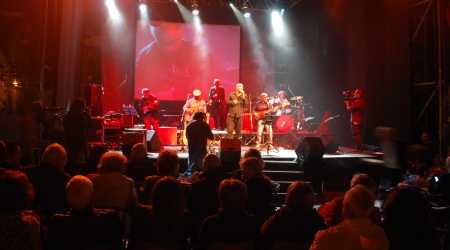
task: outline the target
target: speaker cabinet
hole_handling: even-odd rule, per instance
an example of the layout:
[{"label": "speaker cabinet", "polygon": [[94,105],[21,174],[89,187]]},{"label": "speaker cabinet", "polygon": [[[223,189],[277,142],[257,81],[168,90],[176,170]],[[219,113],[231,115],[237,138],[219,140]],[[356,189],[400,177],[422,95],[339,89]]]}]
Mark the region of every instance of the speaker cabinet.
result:
[{"label": "speaker cabinet", "polygon": [[320,137],[305,137],[300,142],[295,151],[300,161],[307,162],[309,161],[320,160],[322,159],[325,152],[325,148]]},{"label": "speaker cabinet", "polygon": [[241,158],[241,141],[238,139],[221,139],[220,144],[220,158],[223,166],[226,172],[230,172],[235,170],[239,168],[239,162]]},{"label": "speaker cabinet", "polygon": [[159,137],[161,145],[177,145],[177,127],[159,127],[158,134],[159,132]]},{"label": "speaker cabinet", "polygon": [[161,142],[159,137],[157,133],[156,134],[154,130],[147,130],[147,150],[150,152],[160,152],[161,146]]}]

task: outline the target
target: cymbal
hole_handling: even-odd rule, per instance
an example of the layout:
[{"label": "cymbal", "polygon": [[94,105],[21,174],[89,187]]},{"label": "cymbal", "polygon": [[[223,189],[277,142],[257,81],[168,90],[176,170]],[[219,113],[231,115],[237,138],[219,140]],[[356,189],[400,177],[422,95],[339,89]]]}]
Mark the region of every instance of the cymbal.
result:
[{"label": "cymbal", "polygon": [[303,96],[295,96],[290,98],[291,101],[296,101],[304,99],[303,98]]}]

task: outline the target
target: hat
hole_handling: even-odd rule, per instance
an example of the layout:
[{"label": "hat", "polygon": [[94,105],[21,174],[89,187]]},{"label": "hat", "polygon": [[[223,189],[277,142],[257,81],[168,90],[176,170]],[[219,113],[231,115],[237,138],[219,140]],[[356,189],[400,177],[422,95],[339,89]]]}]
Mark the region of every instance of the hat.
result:
[{"label": "hat", "polygon": [[144,94],[146,92],[150,92],[150,89],[146,88],[142,88],[141,90],[141,94]]},{"label": "hat", "polygon": [[196,89],[194,90],[193,91],[193,96],[200,96],[201,95],[201,91],[197,89]]}]

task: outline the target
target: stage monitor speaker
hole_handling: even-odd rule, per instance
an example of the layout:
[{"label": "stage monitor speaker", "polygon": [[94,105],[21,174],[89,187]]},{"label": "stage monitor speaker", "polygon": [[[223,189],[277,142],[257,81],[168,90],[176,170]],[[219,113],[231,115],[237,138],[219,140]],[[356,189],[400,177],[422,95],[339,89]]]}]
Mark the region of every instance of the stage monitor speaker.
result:
[{"label": "stage monitor speaker", "polygon": [[157,133],[156,134],[154,130],[147,130],[147,148],[148,152],[160,152],[161,146],[161,142]]},{"label": "stage monitor speaker", "polygon": [[159,137],[161,145],[177,145],[177,127],[159,127],[158,134],[159,132]]},{"label": "stage monitor speaker", "polygon": [[89,127],[88,130],[88,142],[101,143],[105,142],[104,141],[104,119],[101,117],[92,117],[90,121]]},{"label": "stage monitor speaker", "polygon": [[145,130],[143,131],[129,131],[125,130],[122,134],[122,150],[124,154],[128,156],[130,153],[133,146],[138,143],[144,143],[145,146],[146,144],[146,135]]},{"label": "stage monitor speaker", "polygon": [[223,166],[226,172],[230,172],[235,170],[239,168],[239,162],[241,158],[241,141],[238,139],[221,139],[220,144],[220,158]]},{"label": "stage monitor speaker", "polygon": [[307,162],[311,161],[320,160],[322,159],[325,152],[325,148],[320,137],[305,137],[300,142],[295,151],[299,160],[302,162]]}]

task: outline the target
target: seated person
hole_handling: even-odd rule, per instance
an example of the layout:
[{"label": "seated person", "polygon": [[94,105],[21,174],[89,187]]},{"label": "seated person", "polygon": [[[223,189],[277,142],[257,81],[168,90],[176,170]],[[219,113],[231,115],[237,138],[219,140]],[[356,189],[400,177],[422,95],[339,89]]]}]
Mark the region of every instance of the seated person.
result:
[{"label": "seated person", "polygon": [[298,181],[291,184],[288,189],[288,193],[285,200],[285,206],[279,210],[265,222],[261,229],[262,238],[263,242],[262,246],[267,249],[277,248],[283,245],[295,247],[298,249],[309,249],[310,245],[312,242],[317,231],[327,228],[323,220],[313,207],[315,199],[313,191],[309,184]]},{"label": "seated person", "polygon": [[180,183],[172,177],[165,176],[161,178],[155,183],[152,194],[151,206],[145,205],[141,205],[136,208],[133,218],[131,240],[129,249],[187,249],[187,239],[189,235],[189,224],[188,216],[185,212],[185,204],[184,191]]},{"label": "seated person", "polygon": [[11,171],[0,168],[0,196],[2,200],[0,207],[0,249],[8,249],[15,250],[21,249],[38,250],[42,249],[40,227],[41,225],[38,217],[30,211],[28,209],[33,200],[34,196],[33,187],[26,175],[18,171]]},{"label": "seated person", "polygon": [[94,190],[93,183],[86,177],[79,175],[71,178],[67,184],[66,190],[68,203],[71,210],[65,214],[56,214],[50,221],[48,229],[48,249],[53,249],[57,250],[64,249],[70,250],[87,249],[121,249],[122,231],[122,227],[118,213],[112,210],[106,209],[96,209],[92,207],[92,201]]},{"label": "seated person", "polygon": [[255,217],[247,213],[245,208],[247,201],[247,189],[244,183],[238,180],[232,179],[227,179],[222,181],[219,188],[219,194],[220,208],[218,213],[205,219],[205,220],[200,231],[199,242],[199,250],[205,250],[210,248],[231,247],[248,247],[248,249],[252,249],[255,243],[259,233],[259,228]]}]

